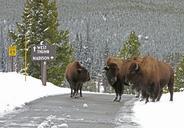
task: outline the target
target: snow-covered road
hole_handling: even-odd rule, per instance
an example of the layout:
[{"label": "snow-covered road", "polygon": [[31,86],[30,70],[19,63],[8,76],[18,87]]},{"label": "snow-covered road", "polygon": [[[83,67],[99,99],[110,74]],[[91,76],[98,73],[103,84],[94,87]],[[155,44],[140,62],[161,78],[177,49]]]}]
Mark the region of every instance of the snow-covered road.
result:
[{"label": "snow-covered road", "polygon": [[22,108],[13,113],[6,115],[0,119],[1,120],[0,127],[9,128],[20,128],[24,127],[28,128],[32,128],[39,127],[37,128],[58,127],[64,125],[68,125],[69,128],[113,128],[117,127],[118,128],[122,128],[126,126],[126,128],[137,128],[138,126],[137,124],[131,121],[132,115],[133,115],[132,110],[133,104],[135,100],[133,96],[123,95],[121,103],[112,102],[114,95],[94,94],[87,94],[85,93],[83,98],[73,99],[69,98],[69,94],[63,95],[51,96],[39,99],[32,102],[28,103]]}]

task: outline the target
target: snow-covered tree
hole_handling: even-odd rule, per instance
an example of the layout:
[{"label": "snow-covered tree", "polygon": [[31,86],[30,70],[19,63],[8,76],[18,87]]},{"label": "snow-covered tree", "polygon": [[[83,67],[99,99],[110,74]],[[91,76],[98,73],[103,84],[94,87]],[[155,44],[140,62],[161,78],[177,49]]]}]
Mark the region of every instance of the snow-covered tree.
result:
[{"label": "snow-covered tree", "polygon": [[175,91],[184,91],[184,58],[182,58],[181,62],[179,64],[176,69],[175,78]]},{"label": "snow-covered tree", "polygon": [[123,46],[120,50],[120,52],[118,56],[122,57],[123,59],[127,59],[133,57],[139,56],[140,54],[139,47],[140,49],[140,44],[138,38],[138,37],[134,31],[132,32],[131,32],[129,36],[127,41],[123,44]]},{"label": "snow-covered tree", "polygon": [[[39,78],[40,78],[40,63],[38,62],[32,62],[30,57],[31,53],[30,49],[33,45],[37,45],[41,42],[46,42],[50,45],[56,45],[56,57],[55,61],[49,63],[48,70],[48,81],[52,82],[57,85],[60,85],[64,78],[63,75],[67,64],[71,61],[72,55],[72,49],[69,44],[69,33],[68,31],[64,31],[58,30],[58,14],[57,9],[56,0],[26,0],[22,18],[22,22],[18,23],[17,22],[17,27],[16,31],[12,32],[10,32],[10,35],[15,42],[17,46],[18,50],[24,59],[25,55],[24,53],[26,49],[28,52],[28,68],[24,69],[24,71],[28,69],[28,73],[33,76]],[[27,49],[24,48],[27,47]]]}]

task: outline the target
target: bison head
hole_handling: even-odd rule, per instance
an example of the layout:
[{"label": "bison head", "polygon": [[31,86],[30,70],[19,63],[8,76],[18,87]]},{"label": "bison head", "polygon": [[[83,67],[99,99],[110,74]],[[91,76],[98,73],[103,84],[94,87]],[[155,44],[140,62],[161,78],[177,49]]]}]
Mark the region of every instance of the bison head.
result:
[{"label": "bison head", "polygon": [[80,77],[81,82],[85,82],[90,80],[90,76],[89,73],[86,68],[82,67],[81,67],[77,69],[77,71]]},{"label": "bison head", "polygon": [[132,63],[129,68],[129,74],[135,75],[136,74],[139,72],[140,68],[139,64],[135,63]]},{"label": "bison head", "polygon": [[142,77],[142,72],[140,64],[135,62],[133,62],[129,65],[131,66],[129,67],[127,76],[128,80],[129,81],[134,84],[138,84],[138,83],[142,81],[140,81]]},{"label": "bison head", "polygon": [[108,80],[111,85],[112,85],[117,81],[117,77],[118,75],[119,69],[117,65],[118,64],[112,63],[104,67],[105,72]]}]

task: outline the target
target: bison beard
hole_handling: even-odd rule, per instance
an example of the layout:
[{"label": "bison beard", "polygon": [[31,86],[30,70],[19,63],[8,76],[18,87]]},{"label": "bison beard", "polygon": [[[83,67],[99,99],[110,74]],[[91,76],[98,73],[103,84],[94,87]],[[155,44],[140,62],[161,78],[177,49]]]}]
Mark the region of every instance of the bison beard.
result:
[{"label": "bison beard", "polygon": [[74,61],[73,63],[68,64],[67,69],[66,67],[65,75],[66,79],[70,85],[71,91],[71,93],[70,97],[74,97],[76,98],[78,94],[78,90],[80,90],[80,97],[82,97],[82,87],[84,82],[85,84],[85,82],[90,80],[90,76],[88,71],[84,68],[86,67],[81,66],[81,65],[78,61]]}]

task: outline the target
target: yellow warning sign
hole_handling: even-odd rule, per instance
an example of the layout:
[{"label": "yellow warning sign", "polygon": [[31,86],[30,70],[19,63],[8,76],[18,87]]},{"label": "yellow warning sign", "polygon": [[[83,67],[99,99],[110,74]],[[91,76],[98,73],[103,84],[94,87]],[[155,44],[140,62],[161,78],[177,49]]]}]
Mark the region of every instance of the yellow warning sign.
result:
[{"label": "yellow warning sign", "polygon": [[8,51],[9,56],[16,56],[16,46],[14,44],[13,46],[9,46]]}]

